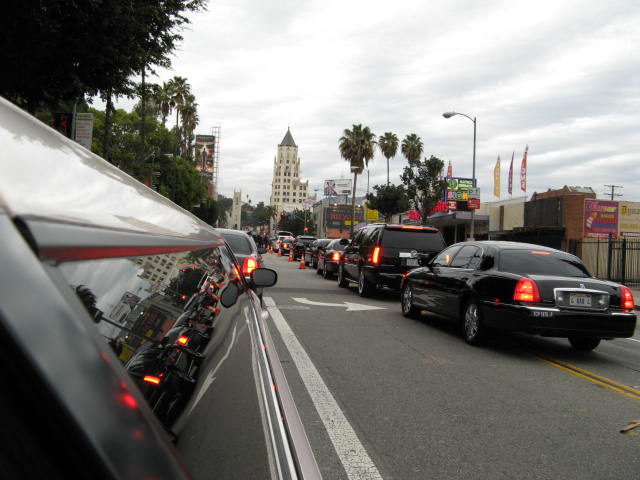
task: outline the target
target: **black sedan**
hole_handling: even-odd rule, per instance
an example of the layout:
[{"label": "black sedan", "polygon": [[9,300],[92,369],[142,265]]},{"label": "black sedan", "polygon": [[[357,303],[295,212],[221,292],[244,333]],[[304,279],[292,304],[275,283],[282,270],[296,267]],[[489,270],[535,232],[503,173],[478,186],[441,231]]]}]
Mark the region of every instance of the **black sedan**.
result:
[{"label": "black sedan", "polygon": [[317,273],[322,274],[323,278],[328,279],[332,278],[337,273],[342,253],[346,247],[350,243],[349,239],[333,239],[323,248],[322,252],[318,257]]},{"label": "black sedan", "polygon": [[405,317],[417,318],[422,309],[460,321],[464,339],[471,344],[481,344],[491,329],[523,332],[552,337],[567,337],[574,349],[587,351],[596,348],[602,339],[632,337],[636,324],[633,295],[628,288],[619,284],[594,278],[579,258],[561,251],[537,245],[512,242],[482,241],[458,243],[443,250],[424,265],[407,273],[402,282],[402,312]]},{"label": "black sedan", "polygon": [[318,255],[321,254],[324,248],[332,239],[322,238],[317,240],[313,241],[307,250],[306,248],[304,259],[305,265],[309,266],[309,265],[313,268],[317,268],[318,264]]},{"label": "black sedan", "polygon": [[[257,246],[252,236],[243,231],[231,229],[218,228],[218,231],[227,243],[241,266],[243,274],[248,281],[250,278],[251,272],[257,268],[264,268],[265,266],[262,255],[268,251],[265,248]],[[256,292],[262,300],[262,289],[257,289]]]}]

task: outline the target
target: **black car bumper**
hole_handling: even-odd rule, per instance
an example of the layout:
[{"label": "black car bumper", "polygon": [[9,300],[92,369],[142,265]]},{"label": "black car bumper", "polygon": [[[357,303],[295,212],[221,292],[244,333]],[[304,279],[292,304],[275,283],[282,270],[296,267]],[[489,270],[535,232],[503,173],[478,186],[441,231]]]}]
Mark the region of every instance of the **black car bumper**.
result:
[{"label": "black car bumper", "polygon": [[602,338],[626,338],[633,336],[636,326],[636,315],[632,312],[599,312],[561,309],[554,307],[548,308],[518,305],[498,304],[491,302],[485,302],[482,306],[483,319],[487,327],[500,330],[517,331],[555,337],[565,337],[573,335]]}]

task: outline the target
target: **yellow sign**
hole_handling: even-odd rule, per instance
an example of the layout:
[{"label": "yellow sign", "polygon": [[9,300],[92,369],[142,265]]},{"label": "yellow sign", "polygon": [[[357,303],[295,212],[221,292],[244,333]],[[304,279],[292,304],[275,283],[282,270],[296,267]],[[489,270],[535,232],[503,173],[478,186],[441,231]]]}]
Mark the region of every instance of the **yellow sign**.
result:
[{"label": "yellow sign", "polygon": [[500,175],[500,158],[499,155],[496,164],[494,168],[494,196],[499,197],[500,197],[501,186],[500,183],[501,180]]},{"label": "yellow sign", "polygon": [[623,237],[640,237],[640,202],[619,202],[618,219],[618,227],[619,235]]},{"label": "yellow sign", "polygon": [[371,209],[367,209],[367,212],[366,217],[368,221],[372,221],[377,220],[380,216],[379,211],[377,210]]}]

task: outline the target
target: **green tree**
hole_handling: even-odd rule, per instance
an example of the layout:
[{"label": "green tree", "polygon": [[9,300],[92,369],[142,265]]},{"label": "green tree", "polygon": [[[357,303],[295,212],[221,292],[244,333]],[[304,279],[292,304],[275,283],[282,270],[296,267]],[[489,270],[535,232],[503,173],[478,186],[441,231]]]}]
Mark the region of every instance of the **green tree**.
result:
[{"label": "green tree", "polygon": [[444,165],[444,161],[432,155],[427,161],[426,157],[423,161],[416,159],[409,160],[409,165],[405,167],[401,177],[402,182],[406,187],[408,196],[415,206],[421,212],[421,221],[423,225],[428,224],[427,219],[431,211],[442,198],[446,183],[445,181],[439,179],[439,174]]},{"label": "green tree", "polygon": [[371,193],[367,194],[368,208],[377,210],[385,217],[385,221],[390,221],[391,215],[409,210],[409,199],[404,185],[390,185],[382,186],[376,185],[372,188],[375,190],[375,194]]},{"label": "green tree", "polygon": [[380,136],[378,140],[378,144],[381,150],[387,161],[387,187],[390,183],[389,178],[389,159],[395,156],[397,152],[398,146],[399,141],[397,136],[391,132],[385,132],[384,135]]},{"label": "green tree", "polygon": [[0,94],[32,113],[39,109],[51,107],[61,101],[73,103],[85,97],[104,92],[107,96],[129,94],[131,87],[131,77],[142,72],[146,68],[171,67],[170,57],[182,37],[178,32],[189,23],[187,13],[205,9],[206,0],[175,0],[164,2],[153,0],[115,0],[105,1],[41,0],[37,2],[13,2],[0,17],[0,47],[3,71],[11,73],[0,76]]},{"label": "green tree", "polygon": [[200,204],[199,206],[193,208],[193,212],[196,216],[210,225],[214,226],[217,222],[223,223],[225,220],[225,213],[221,205],[210,197],[207,196]]},{"label": "green tree", "polygon": [[370,131],[369,127],[364,127],[360,124],[354,124],[351,130],[345,129],[342,136],[339,140],[339,150],[342,158],[349,162],[351,170],[354,175],[352,198],[352,210],[350,231],[352,237],[355,219],[355,203],[357,180],[357,175],[361,173],[373,157],[376,143],[375,134]]},{"label": "green tree", "polygon": [[200,205],[203,200],[207,198],[207,183],[203,176],[186,160],[180,157],[172,156],[160,156],[156,168],[161,172],[159,192],[180,206],[189,211],[193,211],[196,205]]},{"label": "green tree", "polygon": [[166,126],[166,121],[167,117],[171,114],[175,106],[173,95],[172,87],[171,83],[163,82],[162,86],[155,92],[155,103],[157,107],[157,115],[161,117],[163,126]]},{"label": "green tree", "polygon": [[[295,236],[302,235],[315,235],[316,231],[316,226],[311,212],[307,209],[294,209],[293,212],[286,212],[282,215],[280,217],[277,228],[278,230],[291,231]],[[304,230],[306,224],[307,231]]]}]

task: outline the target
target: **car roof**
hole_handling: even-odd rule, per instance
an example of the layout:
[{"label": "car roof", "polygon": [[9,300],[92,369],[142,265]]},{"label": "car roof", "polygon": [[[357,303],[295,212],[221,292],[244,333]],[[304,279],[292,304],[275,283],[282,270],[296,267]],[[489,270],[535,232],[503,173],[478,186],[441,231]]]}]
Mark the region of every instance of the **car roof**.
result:
[{"label": "car roof", "polygon": [[484,241],[461,242],[451,245],[468,245],[466,244],[476,245],[482,247],[493,247],[498,250],[539,250],[567,254],[567,252],[550,247],[536,244],[507,241],[486,240]]},{"label": "car roof", "polygon": [[[5,208],[11,216],[54,222],[145,234],[167,236],[209,242],[215,241],[219,236],[215,229],[153,190],[134,179],[115,166],[31,116],[5,99],[0,97],[0,142],[3,146],[3,159],[20,158],[19,162],[4,162],[3,172],[0,176],[0,208]],[[43,176],[32,174],[41,171]]]}]

